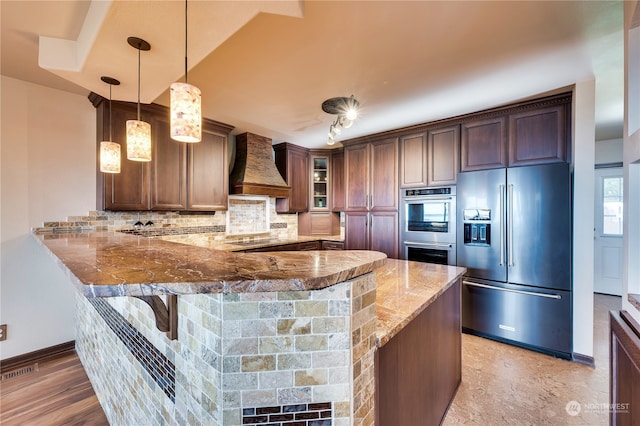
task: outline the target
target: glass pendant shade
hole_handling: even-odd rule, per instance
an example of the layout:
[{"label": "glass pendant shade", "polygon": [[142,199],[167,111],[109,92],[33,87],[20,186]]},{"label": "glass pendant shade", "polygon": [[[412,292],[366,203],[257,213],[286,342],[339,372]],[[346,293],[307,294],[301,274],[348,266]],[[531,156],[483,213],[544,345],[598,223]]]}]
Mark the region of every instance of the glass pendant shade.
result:
[{"label": "glass pendant shade", "polygon": [[146,162],[151,161],[151,127],[149,123],[137,120],[127,120],[126,124],[127,144],[127,159],[134,161]]},{"label": "glass pendant shade", "polygon": [[201,142],[202,117],[201,112],[201,91],[196,87],[187,83],[177,82],[170,85],[170,116],[171,138],[177,141],[190,143]]},{"label": "glass pendant shade", "polygon": [[106,173],[121,173],[121,149],[120,144],[114,142],[108,141],[101,141],[100,144],[100,171]]}]

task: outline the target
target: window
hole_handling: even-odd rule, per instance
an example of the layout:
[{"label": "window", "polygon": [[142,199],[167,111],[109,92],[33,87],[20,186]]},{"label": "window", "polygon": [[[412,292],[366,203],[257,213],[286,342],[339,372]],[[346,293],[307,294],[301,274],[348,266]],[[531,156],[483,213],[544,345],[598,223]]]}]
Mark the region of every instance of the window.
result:
[{"label": "window", "polygon": [[613,177],[603,177],[602,182],[603,205],[602,228],[603,235],[618,236],[622,236],[623,232],[623,178],[618,176]]}]

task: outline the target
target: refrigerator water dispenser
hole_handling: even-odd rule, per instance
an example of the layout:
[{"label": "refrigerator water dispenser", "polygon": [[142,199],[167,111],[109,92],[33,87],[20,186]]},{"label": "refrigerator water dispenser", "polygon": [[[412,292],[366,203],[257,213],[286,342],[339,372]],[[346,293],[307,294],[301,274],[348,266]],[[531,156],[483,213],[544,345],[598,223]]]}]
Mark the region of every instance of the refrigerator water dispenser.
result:
[{"label": "refrigerator water dispenser", "polygon": [[464,223],[464,245],[479,245],[490,246],[491,244],[490,238],[491,232],[491,225],[486,223]]}]

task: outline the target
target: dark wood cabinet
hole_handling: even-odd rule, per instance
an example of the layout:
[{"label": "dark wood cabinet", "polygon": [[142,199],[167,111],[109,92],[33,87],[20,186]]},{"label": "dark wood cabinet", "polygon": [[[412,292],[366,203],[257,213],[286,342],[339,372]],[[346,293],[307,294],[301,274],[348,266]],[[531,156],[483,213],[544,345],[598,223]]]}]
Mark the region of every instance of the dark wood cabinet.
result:
[{"label": "dark wood cabinet", "polygon": [[382,252],[391,258],[399,258],[399,220],[397,211],[372,211],[370,214],[370,242],[369,246],[371,250]]},{"label": "dark wood cabinet", "polygon": [[370,250],[370,237],[369,226],[370,216],[368,211],[347,211],[345,214],[345,249],[350,250]]},{"label": "dark wood cabinet", "polygon": [[309,150],[290,143],[286,142],[274,145],[275,159],[276,166],[285,181],[291,188],[290,196],[287,198],[276,198],[276,211],[280,213],[289,213],[304,212],[309,210]]},{"label": "dark wood cabinet", "polygon": [[563,104],[509,115],[509,166],[519,166],[535,164],[541,164],[567,161],[567,106]]},{"label": "dark wood cabinet", "polygon": [[346,211],[369,210],[397,210],[398,200],[398,141],[396,137],[360,145],[345,147],[344,168],[345,166],[346,206]]},{"label": "dark wood cabinet", "polygon": [[402,188],[423,187],[427,185],[427,131],[400,137],[400,185]]},{"label": "dark wood cabinet", "polygon": [[461,124],[461,172],[495,168],[543,164],[570,161],[570,117],[571,97],[564,94],[505,107],[495,112],[479,113],[477,119],[470,117]]},{"label": "dark wood cabinet", "polygon": [[228,206],[229,176],[228,143],[227,139],[229,130],[214,123],[204,121],[203,126],[201,143],[187,144],[188,160],[188,200],[187,211],[204,211],[227,210]]},{"label": "dark wood cabinet", "polygon": [[446,185],[455,184],[459,170],[460,157],[459,152],[460,141],[459,136],[459,126],[455,125],[443,128],[429,129],[422,132],[400,137],[400,187],[405,188]]},{"label": "dark wood cabinet", "polygon": [[398,333],[375,353],[376,413],[376,426],[411,425],[436,425],[441,424],[461,382],[461,303],[460,280],[458,280]]},{"label": "dark wood cabinet", "polygon": [[370,144],[371,150],[371,165],[369,169],[371,182],[370,191],[371,198],[370,205],[370,210],[397,210],[398,206],[398,142],[397,138],[391,138],[378,141]]},{"label": "dark wood cabinet", "polygon": [[427,186],[454,185],[457,180],[457,174],[460,169],[459,165],[460,161],[459,147],[460,143],[459,130],[459,125],[438,129],[429,130],[427,134],[427,156],[426,179]]},{"label": "dark wood cabinet", "polygon": [[322,250],[344,250],[344,242],[338,241],[331,241],[324,240],[321,244]]},{"label": "dark wood cabinet", "polygon": [[332,212],[332,182],[335,175],[332,171],[331,154],[330,150],[309,150],[309,157],[310,174],[309,189],[309,211],[299,213],[298,218],[298,235],[321,236],[337,235],[340,234],[340,221],[339,214]]},{"label": "dark wood cabinet", "polygon": [[[147,211],[151,210],[190,211],[214,211],[227,209],[228,181],[228,150],[227,137],[233,127],[211,120],[203,119],[202,141],[194,144],[187,144],[174,141],[170,137],[167,108],[154,104],[141,106],[141,119],[151,124],[152,146],[152,162],[135,162],[126,159],[126,120],[137,118],[137,104],[123,102],[112,102],[112,124],[113,140],[121,144],[121,174],[105,174],[97,172],[97,210]],[[95,95],[90,97],[97,109],[98,143],[109,137],[109,111],[107,102]]]},{"label": "dark wood cabinet", "polygon": [[343,149],[336,149],[331,152],[330,186],[331,200],[331,210],[334,212],[341,212],[345,210],[345,180],[344,157],[344,153]]},{"label": "dark wood cabinet", "polygon": [[370,148],[368,144],[350,146],[345,148],[344,153],[345,181],[345,211],[367,211],[369,207],[370,193],[370,178],[369,174],[370,160]]},{"label": "dark wood cabinet", "polygon": [[[135,210],[150,210],[150,167],[148,162],[127,161],[126,144],[126,120],[137,120],[137,108],[134,104],[118,103],[114,102],[111,117],[111,122],[109,120],[109,110],[104,101],[97,108],[98,133],[97,144],[109,138],[109,123],[111,123],[112,134],[113,140],[121,145],[121,172],[116,174],[108,174],[99,172],[99,164],[97,168],[97,210],[121,210],[126,211]],[[146,112],[141,114],[141,120],[150,121],[151,117]],[[154,133],[152,127],[152,138]]]},{"label": "dark wood cabinet", "polygon": [[151,199],[150,210],[186,210],[187,206],[187,144],[174,142],[170,137],[170,125],[167,117],[155,117],[151,125],[154,133],[152,151],[152,160],[149,164],[151,175],[151,189],[150,193]]},{"label": "dark wood cabinet", "polygon": [[345,182],[346,188],[345,231],[345,249],[356,249],[375,250],[383,252],[389,257],[398,258],[398,138],[387,138],[382,140],[345,147],[344,152]]},{"label": "dark wood cabinet", "polygon": [[298,243],[294,243],[271,246],[244,250],[243,252],[262,252],[285,251],[302,251],[321,250],[322,246],[321,241],[308,241],[310,242]]},{"label": "dark wood cabinet", "polygon": [[338,213],[327,211],[311,211],[298,214],[298,235],[309,236],[335,236],[340,234],[340,219]]},{"label": "dark wood cabinet", "polygon": [[492,118],[468,121],[461,124],[461,172],[505,167],[507,167],[507,120],[505,116],[501,116]]}]

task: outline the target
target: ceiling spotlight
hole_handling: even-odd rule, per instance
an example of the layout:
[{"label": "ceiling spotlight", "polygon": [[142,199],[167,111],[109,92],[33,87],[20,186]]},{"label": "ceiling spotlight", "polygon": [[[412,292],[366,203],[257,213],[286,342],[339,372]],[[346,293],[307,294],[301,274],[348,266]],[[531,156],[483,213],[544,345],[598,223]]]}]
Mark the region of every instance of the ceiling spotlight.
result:
[{"label": "ceiling spotlight", "polygon": [[326,100],[322,103],[322,110],[327,113],[337,116],[334,122],[330,125],[327,144],[331,145],[335,144],[334,137],[341,134],[343,128],[350,128],[358,115],[360,103],[352,96],[350,97],[337,97]]}]

